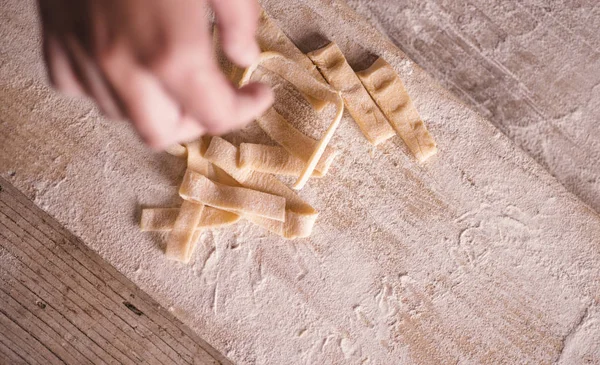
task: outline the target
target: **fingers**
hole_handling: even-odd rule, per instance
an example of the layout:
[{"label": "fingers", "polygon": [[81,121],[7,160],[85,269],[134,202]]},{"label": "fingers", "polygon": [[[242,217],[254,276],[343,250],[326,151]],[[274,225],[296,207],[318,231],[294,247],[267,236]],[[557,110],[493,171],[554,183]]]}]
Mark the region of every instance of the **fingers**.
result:
[{"label": "fingers", "polygon": [[180,107],[163,91],[161,86],[155,78],[141,70],[134,70],[131,75],[121,80],[113,80],[125,106],[127,115],[131,119],[144,141],[153,148],[158,149],[164,148],[176,142],[177,137],[176,133],[180,116]]},{"label": "fingers", "polygon": [[164,55],[147,66],[161,81],[171,97],[179,102],[183,110],[203,126],[207,134],[219,135],[241,127],[258,117],[272,104],[273,98],[271,90],[265,86],[251,85],[238,90],[232,84],[220,70],[213,56],[212,41],[208,32],[201,34],[195,41]]},{"label": "fingers", "polygon": [[237,90],[236,89],[237,106],[236,115],[239,119],[239,125],[234,125],[234,128],[241,128],[246,124],[262,115],[273,103],[274,98],[272,89],[268,85],[259,83],[251,83]]},{"label": "fingers", "polygon": [[210,0],[211,6],[214,11],[216,16],[224,51],[231,60],[240,66],[248,67],[258,57],[260,50],[255,38],[259,13],[259,6],[255,0]]},{"label": "fingers", "polygon": [[183,109],[187,112],[203,126],[208,134],[220,135],[242,127],[262,114],[273,103],[273,95],[269,87],[259,84],[252,84],[238,90],[227,80],[211,58],[206,68],[199,68],[192,65],[181,64],[170,67],[179,67],[190,71],[162,73],[161,78],[172,96],[181,103]]},{"label": "fingers", "polygon": [[184,143],[193,141],[204,135],[205,129],[200,126],[199,122],[195,120],[189,115],[186,115],[180,120],[178,129],[175,138],[175,143]]},{"label": "fingers", "polygon": [[70,52],[73,62],[74,68],[84,86],[86,91],[96,102],[104,114],[111,119],[122,119],[124,116],[119,100],[114,94],[112,88],[106,80],[102,72],[96,63],[85,50],[78,40],[71,36],[66,36],[65,39],[66,46]]},{"label": "fingers", "polygon": [[110,59],[106,62],[102,62],[102,69],[95,64],[77,43],[72,43],[71,48],[81,73],[85,75],[84,78],[87,91],[96,101],[107,115],[112,118],[122,118],[126,117],[131,120],[143,140],[152,148],[160,150],[179,142],[194,140],[203,134],[205,130],[201,125],[189,116],[182,117],[181,107],[164,89],[157,77],[137,64],[123,52],[120,57]]},{"label": "fingers", "polygon": [[60,43],[53,35],[45,37],[44,52],[48,69],[48,73],[52,84],[60,91],[68,95],[75,96],[82,96],[86,94],[95,99],[102,112],[108,117],[114,119],[119,119],[123,118],[123,114],[119,105],[118,101],[114,96],[110,88],[99,69],[83,49],[77,40],[67,37],[64,43]]},{"label": "fingers", "polygon": [[132,57],[128,56],[128,52],[119,52],[103,61],[102,67],[106,74],[109,81],[113,84],[117,94],[122,103],[126,115],[133,123],[143,140],[154,149],[163,149],[188,137],[192,139],[202,134],[204,130],[199,124],[194,122],[189,118],[182,118],[181,107],[165,90],[155,75],[136,64]]},{"label": "fingers", "polygon": [[72,61],[64,48],[53,35],[46,35],[44,43],[44,55],[48,71],[48,74],[50,81],[55,88],[64,93],[71,96],[81,96],[86,94],[80,81],[74,71]]},{"label": "fingers", "polygon": [[[88,8],[77,10],[71,24],[64,23],[49,15],[44,1],[39,1],[44,24],[51,18],[53,29],[50,33],[45,25],[45,34],[60,34],[60,39],[49,36],[44,44],[50,78],[57,87],[65,92],[77,94],[85,93],[94,99],[105,114],[114,119],[126,117],[131,120],[142,137],[150,146],[160,149],[178,142],[193,140],[204,133],[221,134],[242,126],[261,115],[273,102],[272,92],[267,85],[251,84],[239,89],[235,88],[220,71],[214,59],[209,35],[204,14],[196,10],[202,2],[187,0],[186,6],[172,7],[169,1],[159,2],[148,8],[142,0],[124,5],[120,2],[93,2],[105,12],[90,12]],[[240,66],[249,65],[260,53],[254,37],[259,9],[255,0],[209,0],[218,18],[224,52]],[[115,34],[109,38],[106,28]],[[75,25],[86,25],[81,30]],[[123,18],[131,20],[123,24]]]}]

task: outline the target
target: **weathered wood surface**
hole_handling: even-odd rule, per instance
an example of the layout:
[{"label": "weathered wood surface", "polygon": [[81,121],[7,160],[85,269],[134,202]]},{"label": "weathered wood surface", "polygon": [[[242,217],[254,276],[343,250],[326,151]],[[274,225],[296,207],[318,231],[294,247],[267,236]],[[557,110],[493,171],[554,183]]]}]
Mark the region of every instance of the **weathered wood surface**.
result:
[{"label": "weathered wood surface", "polygon": [[0,267],[0,364],[186,364],[230,364],[227,360],[167,311],[44,212],[38,208],[5,180],[0,177],[0,256],[2,260]]},{"label": "weathered wood surface", "polygon": [[491,121],[517,144],[532,156],[566,187],[600,213],[600,31],[600,2],[596,0],[569,1],[563,0],[460,1],[454,0],[348,0],[353,8],[366,17],[383,32],[410,57],[465,102]]},{"label": "weathered wood surface", "polygon": [[565,189],[541,167],[488,122],[461,103],[340,1],[265,1],[266,8],[305,51],[316,49],[328,39],[337,41],[355,68],[367,67],[371,54],[383,56],[397,69],[440,147],[440,153],[424,166],[416,165],[398,138],[372,149],[347,116],[332,143],[343,152],[327,177],[311,183],[301,194],[321,212],[313,237],[289,243],[246,223],[204,234],[190,266],[165,261],[158,243],[161,237],[137,232],[134,213],[139,205],[163,205],[173,201],[182,166],[175,158],[147,152],[127,125],[103,121],[89,103],[56,97],[44,84],[35,30],[34,1],[4,0],[0,25],[0,173],[84,241],[226,356],[241,364],[317,363],[382,364],[510,363],[573,364],[598,362],[600,335],[600,218]]}]

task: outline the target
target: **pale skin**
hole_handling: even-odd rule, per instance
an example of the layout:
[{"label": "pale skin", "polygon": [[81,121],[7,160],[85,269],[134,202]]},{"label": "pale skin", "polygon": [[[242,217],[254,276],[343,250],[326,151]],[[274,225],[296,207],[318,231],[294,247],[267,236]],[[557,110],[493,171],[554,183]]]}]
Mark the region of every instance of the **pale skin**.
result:
[{"label": "pale skin", "polygon": [[93,99],[108,119],[130,119],[143,140],[152,148],[163,149],[175,143],[190,141],[204,134],[218,135],[241,127],[262,114],[273,102],[272,92],[267,85],[253,83],[239,89],[230,83],[220,71],[214,57],[206,7],[210,5],[216,16],[224,51],[233,62],[242,67],[249,66],[260,54],[254,35],[260,10],[256,0],[39,0],[44,39],[44,52],[51,83],[59,90],[70,95],[86,95]]}]

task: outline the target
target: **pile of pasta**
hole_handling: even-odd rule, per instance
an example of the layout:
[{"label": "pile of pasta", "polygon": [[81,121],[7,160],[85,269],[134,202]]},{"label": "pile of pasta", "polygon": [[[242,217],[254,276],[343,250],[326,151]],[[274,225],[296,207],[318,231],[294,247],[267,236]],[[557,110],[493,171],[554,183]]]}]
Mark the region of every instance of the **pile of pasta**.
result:
[{"label": "pile of pasta", "polygon": [[[286,239],[306,237],[310,235],[318,215],[317,211],[293,191],[301,189],[313,177],[325,177],[338,152],[328,145],[340,123],[345,107],[370,143],[376,146],[397,134],[402,138],[409,150],[421,163],[437,152],[436,144],[412,103],[400,78],[391,65],[380,58],[368,69],[355,73],[336,44],[332,43],[323,48],[307,54],[302,53],[274,22],[263,12],[261,16],[257,39],[263,52],[257,62],[246,70],[240,69],[229,63],[219,50],[219,43],[215,42],[220,64],[233,81],[242,86],[249,83],[258,68],[274,73],[295,86],[316,111],[322,111],[329,103],[335,107],[335,115],[319,140],[313,139],[300,131],[273,108],[257,119],[258,125],[278,146],[249,143],[234,145],[220,137],[205,137],[193,142],[172,147],[168,152],[187,160],[187,169],[179,190],[183,203],[179,208],[162,208],[142,209],[141,230],[146,231],[169,231],[165,250],[167,258],[188,263],[202,231],[233,224],[244,219]],[[295,176],[297,180],[290,189],[276,175]]]}]

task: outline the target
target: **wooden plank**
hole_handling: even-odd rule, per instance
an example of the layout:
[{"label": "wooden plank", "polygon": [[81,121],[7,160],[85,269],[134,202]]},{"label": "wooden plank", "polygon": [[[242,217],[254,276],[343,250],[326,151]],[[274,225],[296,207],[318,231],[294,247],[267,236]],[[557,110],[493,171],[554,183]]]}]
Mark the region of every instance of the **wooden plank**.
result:
[{"label": "wooden plank", "polygon": [[[162,235],[138,232],[136,211],[141,206],[178,206],[176,193],[184,168],[178,159],[148,151],[127,125],[103,120],[89,102],[57,96],[45,86],[35,22],[35,1],[7,0],[0,10],[0,100],[0,174],[70,230],[159,303],[236,363],[382,363],[431,364],[448,363],[576,363],[595,358],[599,341],[600,219],[498,130],[454,97],[340,0],[264,1],[265,9],[305,53],[334,40],[357,71],[381,55],[398,71],[423,119],[439,145],[440,152],[423,166],[417,164],[397,137],[373,149],[347,115],[331,144],[342,152],[327,177],[313,181],[300,194],[321,212],[312,238],[285,242],[245,222],[204,234],[189,266],[166,261],[161,246]],[[118,347],[134,326],[137,315],[130,311],[105,319],[100,313],[120,309],[127,300],[145,314],[154,307],[127,296],[129,285],[113,271],[88,271],[88,262],[105,265],[99,257],[72,248],[62,235],[44,225],[33,231],[25,225],[36,218],[26,212],[1,221],[2,227],[11,227],[23,245],[0,255],[3,268],[15,267],[30,281],[40,271],[39,289],[31,290],[62,314],[64,307],[80,312],[81,320],[71,313],[71,330],[87,333],[116,355],[124,358]],[[163,340],[148,357],[163,362],[179,352],[185,360],[192,357],[194,344],[161,312],[136,329],[146,338]],[[295,91],[282,84],[276,96],[287,103],[281,112],[310,135],[318,136],[324,126]],[[237,142],[252,140],[258,129],[254,124],[239,134],[227,137]],[[66,284],[80,286],[85,293],[104,292],[91,298],[71,293],[63,296]],[[9,286],[25,296],[33,285]],[[56,259],[44,266],[35,263],[48,254]],[[69,355],[83,354],[81,347],[73,343]],[[52,322],[43,331],[62,333]],[[60,274],[70,269],[80,273],[75,278]],[[47,320],[59,320],[58,314],[49,312]],[[142,342],[136,349],[148,350]]]},{"label": "wooden plank", "polygon": [[36,207],[5,180],[0,177],[0,256],[10,258],[10,267],[0,267],[0,323],[5,330],[0,331],[1,343],[6,349],[6,360],[15,358],[15,354],[27,363],[100,364],[104,363],[195,364],[228,364],[228,361],[158,305],[46,214]]},{"label": "wooden plank", "polygon": [[39,343],[22,328],[16,324],[10,319],[3,315],[0,319],[2,323],[0,327],[3,331],[2,342],[6,344],[9,348],[30,363],[37,363],[41,364],[48,363],[56,363],[57,358],[51,355],[49,361],[48,358],[47,350],[43,345]]},{"label": "wooden plank", "polygon": [[17,350],[18,346],[12,343],[7,346],[2,342],[6,338],[0,338],[0,357],[3,361],[7,361],[11,364],[20,365],[31,364],[35,364],[38,362],[33,361],[27,354],[23,355],[19,355],[19,351]]},{"label": "wooden plank", "polygon": [[[67,346],[62,346],[56,341],[59,339],[54,332],[50,330],[46,324],[38,322],[33,314],[18,304],[15,305],[15,300],[5,293],[1,293],[3,308],[2,314],[7,318],[17,324],[34,338],[37,344],[43,345],[42,353],[46,352],[48,357],[45,359],[53,364],[58,364],[64,362],[72,363],[81,362],[81,358],[71,353],[72,349]],[[20,324],[16,322],[20,319]],[[40,351],[39,348],[34,351]]]},{"label": "wooden plank", "polygon": [[517,144],[540,163],[568,189],[600,213],[600,135],[597,123],[600,116],[600,34],[590,30],[597,29],[600,22],[600,6],[597,0],[578,1],[576,5],[569,1],[536,0],[516,1],[397,0],[393,1],[348,0],[349,4],[381,30],[412,59],[429,72],[462,100],[487,118]]},{"label": "wooden plank", "polygon": [[[86,338],[85,333],[68,321],[63,321],[62,316],[59,310],[67,308],[62,308],[56,309],[44,302],[40,301],[37,297],[36,292],[41,292],[40,288],[35,288],[31,290],[18,281],[10,282],[6,279],[3,283],[3,288],[11,291],[10,296],[18,301],[18,305],[22,306],[39,318],[37,320],[49,325],[56,332],[59,338],[69,338],[75,340],[68,344],[74,346],[87,359],[92,363],[98,363],[98,364],[116,361],[110,353],[105,350],[101,352],[98,347],[90,349],[86,344],[78,340],[78,338]],[[11,273],[2,272],[3,279],[11,276]],[[45,309],[43,311],[37,310],[35,306]],[[50,293],[45,292],[43,294],[50,296]],[[103,347],[110,347],[110,343]],[[7,252],[3,250],[5,254],[11,254]]]},{"label": "wooden plank", "polygon": [[[77,263],[81,265],[64,266],[62,265],[72,263],[72,258],[65,254],[64,252],[58,251],[57,255],[63,259],[63,261],[59,261],[55,264],[60,265],[59,270],[65,270],[72,269],[77,270],[87,279],[83,281],[70,282],[66,285],[62,285],[62,280],[65,278],[61,276],[55,283],[59,287],[48,289],[51,291],[57,289],[69,292],[68,285],[82,286],[86,288],[90,288],[90,282],[95,286],[103,286],[103,279],[98,280],[96,273],[90,273],[89,269],[82,263],[85,261],[77,261]],[[106,346],[114,346],[114,333],[115,327],[104,323],[108,328],[101,327],[100,329],[104,333],[100,340]],[[106,301],[100,304],[111,310],[115,309],[109,306],[119,306],[123,303],[120,297],[109,292],[112,296],[113,301]],[[152,335],[160,331],[154,328],[154,331],[147,334],[146,331],[142,331],[143,326],[139,330],[143,336]],[[186,354],[185,347],[178,347],[176,351],[180,352],[176,356]],[[89,304],[78,295],[74,300],[78,302]],[[7,223],[13,230],[17,230],[21,227]],[[34,266],[36,261],[32,260],[27,262],[29,266]],[[40,249],[36,246],[35,249],[29,251],[34,255],[36,254],[36,249]],[[135,316],[128,313],[130,318],[131,319],[135,320]],[[52,241],[45,239],[49,245],[53,245]],[[83,310],[84,313],[91,315],[89,310]],[[45,236],[38,236],[37,238],[44,240]],[[121,356],[125,356],[123,352],[118,352]],[[35,259],[40,259],[44,256],[42,255]],[[44,232],[47,234],[51,234],[53,232]],[[54,239],[60,240],[62,238],[58,237]],[[93,296],[90,296],[91,300],[94,300]],[[192,356],[188,352],[186,356]],[[95,318],[88,318],[93,321]],[[127,325],[123,328],[128,329]],[[122,322],[117,324],[119,325],[123,324]],[[78,309],[73,309],[71,310],[75,311]],[[85,322],[82,323],[85,327]],[[122,332],[118,330],[117,333]],[[122,359],[119,361],[126,361]],[[129,326],[133,327],[130,323]],[[108,278],[110,281],[112,278]],[[137,331],[139,329],[135,327]]]}]

